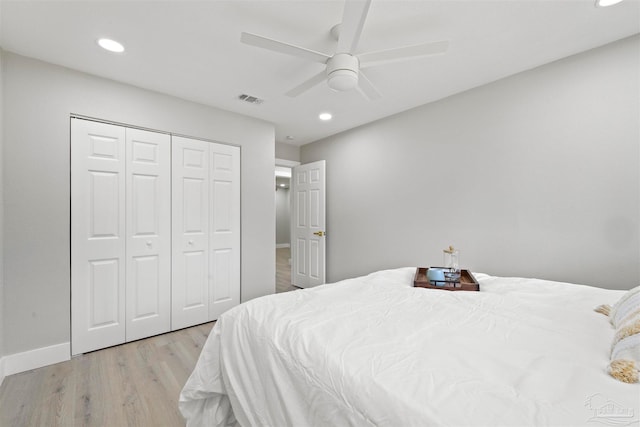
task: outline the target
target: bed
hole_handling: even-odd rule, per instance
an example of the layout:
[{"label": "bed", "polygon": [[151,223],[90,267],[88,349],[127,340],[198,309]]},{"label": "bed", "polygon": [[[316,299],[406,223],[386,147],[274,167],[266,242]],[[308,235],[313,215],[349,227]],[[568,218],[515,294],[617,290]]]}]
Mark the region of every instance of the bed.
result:
[{"label": "bed", "polygon": [[428,426],[458,426],[637,425],[640,413],[640,385],[619,382],[607,374],[614,329],[605,316],[593,310],[600,304],[614,304],[626,292],[535,279],[501,278],[475,273],[481,292],[456,292],[412,287],[415,268],[399,268],[309,289],[257,298],[228,311],[215,324],[193,372],[181,392],[179,406],[189,426]]}]

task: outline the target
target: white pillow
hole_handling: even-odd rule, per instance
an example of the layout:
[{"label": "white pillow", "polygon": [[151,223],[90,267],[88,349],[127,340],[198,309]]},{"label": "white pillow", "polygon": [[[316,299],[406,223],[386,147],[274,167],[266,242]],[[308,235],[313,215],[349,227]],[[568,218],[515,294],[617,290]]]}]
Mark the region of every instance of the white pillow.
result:
[{"label": "white pillow", "polygon": [[626,323],[626,319],[640,312],[640,285],[630,290],[626,293],[620,299],[611,309],[609,315],[610,321],[615,328],[617,328],[623,324],[621,323]]},{"label": "white pillow", "polygon": [[621,381],[629,383],[635,383],[639,382],[640,367],[640,285],[626,293],[612,308],[610,314],[610,321],[616,328],[616,332],[612,345],[611,358],[611,362],[609,366],[609,373],[615,378]]}]

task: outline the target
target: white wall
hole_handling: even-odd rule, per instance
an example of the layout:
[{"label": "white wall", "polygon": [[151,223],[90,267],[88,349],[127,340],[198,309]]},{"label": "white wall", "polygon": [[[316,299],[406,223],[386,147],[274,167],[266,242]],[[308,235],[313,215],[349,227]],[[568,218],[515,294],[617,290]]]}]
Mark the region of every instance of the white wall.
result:
[{"label": "white wall", "polygon": [[328,279],[333,281],[379,269],[409,265],[432,266],[442,264],[442,249],[452,244],[460,248],[462,267],[497,275],[535,277],[615,288],[629,288],[640,284],[640,223],[640,96],[640,35],[525,72],[302,147],[301,156],[303,163],[325,158],[327,162],[327,257]]},{"label": "white wall", "polygon": [[276,205],[276,245],[290,244],[290,193],[289,189],[282,188],[278,188],[275,193]]},{"label": "white wall", "polygon": [[0,49],[0,385],[4,376],[4,365],[3,361],[4,349],[4,319],[5,313],[3,293],[4,295],[4,260],[3,256],[4,236],[3,232],[4,228],[4,224],[3,215],[4,211],[3,180],[4,171],[3,162],[3,120],[4,115],[3,102],[3,88],[4,84],[3,73],[2,52]]},{"label": "white wall", "polygon": [[275,212],[273,192],[274,154],[274,127],[269,123],[126,85],[5,52],[4,57],[4,111],[5,281],[5,355],[70,341],[70,165],[69,154],[70,148],[69,117],[72,113],[204,139],[214,140],[241,146],[242,172],[242,252],[241,259],[242,301],[275,292],[274,240],[275,230]]},{"label": "white wall", "polygon": [[299,162],[300,160],[300,146],[295,146],[291,144],[279,143],[275,143],[275,158]]}]

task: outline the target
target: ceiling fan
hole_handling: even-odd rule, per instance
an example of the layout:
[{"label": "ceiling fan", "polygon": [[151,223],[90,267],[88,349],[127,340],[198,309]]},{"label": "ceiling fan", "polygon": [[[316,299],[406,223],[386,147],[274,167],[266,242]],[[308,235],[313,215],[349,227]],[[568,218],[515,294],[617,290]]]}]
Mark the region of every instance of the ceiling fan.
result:
[{"label": "ceiling fan", "polygon": [[381,94],[362,71],[367,68],[384,63],[402,61],[420,57],[443,53],[447,50],[449,41],[431,42],[384,50],[355,54],[371,2],[371,0],[346,0],[343,15],[342,23],[335,26],[331,29],[331,33],[338,41],[335,53],[330,55],[246,32],[241,32],[241,42],[258,47],[302,58],[327,65],[324,70],[287,92],[286,96],[295,97],[315,86],[326,79],[329,87],[337,91],[347,91],[357,87],[368,100],[380,99]]}]

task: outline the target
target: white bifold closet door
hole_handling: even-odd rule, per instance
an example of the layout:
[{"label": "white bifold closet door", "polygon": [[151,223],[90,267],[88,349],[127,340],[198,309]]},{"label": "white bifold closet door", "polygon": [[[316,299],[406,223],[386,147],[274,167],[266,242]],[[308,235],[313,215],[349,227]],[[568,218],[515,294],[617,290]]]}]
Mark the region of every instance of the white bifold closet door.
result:
[{"label": "white bifold closet door", "polygon": [[174,136],[172,140],[172,233],[173,237],[172,262],[172,330],[178,329],[217,319],[221,313],[240,303],[240,149],[233,146]]},{"label": "white bifold closet door", "polygon": [[170,135],[134,129],[126,129],[127,164],[126,173],[127,180],[126,190],[126,341],[135,340],[169,331],[171,319],[170,305],[171,294],[171,180]]},{"label": "white bifold closet door", "polygon": [[71,282],[72,328],[72,354],[78,354],[169,331],[170,325],[171,205],[170,182],[170,135],[162,134],[80,119],[71,119],[71,240],[72,278]]}]

